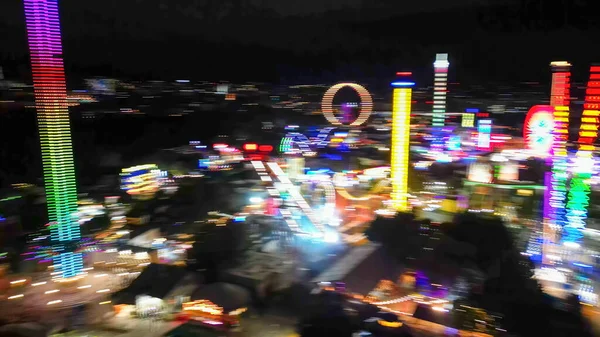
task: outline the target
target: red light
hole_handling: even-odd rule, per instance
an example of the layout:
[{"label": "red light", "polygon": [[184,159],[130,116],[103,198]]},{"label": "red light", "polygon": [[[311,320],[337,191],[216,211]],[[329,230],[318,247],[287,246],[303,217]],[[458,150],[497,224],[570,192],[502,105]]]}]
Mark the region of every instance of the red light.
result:
[{"label": "red light", "polygon": [[273,146],[269,145],[260,145],[258,148],[259,151],[264,152],[269,152],[273,151]]},{"label": "red light", "polygon": [[477,113],[476,116],[479,117],[489,117],[489,113]]},{"label": "red light", "polygon": [[411,76],[412,74],[412,72],[397,72],[396,75],[399,76]]},{"label": "red light", "polygon": [[593,66],[590,68],[590,72],[600,72],[600,66]]},{"label": "red light", "polygon": [[243,145],[243,149],[246,151],[256,151],[258,147],[258,145],[254,143],[247,143]]}]

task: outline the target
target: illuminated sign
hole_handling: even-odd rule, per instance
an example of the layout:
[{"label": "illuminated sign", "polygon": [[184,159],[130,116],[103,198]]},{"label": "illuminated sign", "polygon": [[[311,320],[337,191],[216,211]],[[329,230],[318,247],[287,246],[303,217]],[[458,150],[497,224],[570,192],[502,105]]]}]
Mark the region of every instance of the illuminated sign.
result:
[{"label": "illuminated sign", "polygon": [[489,119],[483,119],[478,121],[478,129],[477,148],[484,150],[489,150],[491,141],[492,121]]},{"label": "illuminated sign", "polygon": [[462,119],[461,126],[464,127],[471,128],[469,127],[474,127],[475,119],[475,115],[476,114],[467,112],[462,114]]},{"label": "illuminated sign", "polygon": [[410,122],[411,107],[412,87],[403,84],[398,86],[398,82],[392,83],[393,88],[393,100],[391,152],[391,163],[390,170],[392,186],[392,192],[391,196],[393,208],[398,211],[408,211],[409,207],[408,202],[408,178]]},{"label": "illuminated sign", "polygon": [[77,211],[77,194],[67,99],[66,84],[63,64],[58,7],[58,0],[24,0],[26,24],[30,52],[42,155],[46,196],[51,237],[54,245],[53,249],[60,253],[54,258],[55,272],[60,272],[61,277],[70,278],[79,275],[83,266],[82,254],[71,252],[75,245],[80,239],[80,227],[76,217]]}]

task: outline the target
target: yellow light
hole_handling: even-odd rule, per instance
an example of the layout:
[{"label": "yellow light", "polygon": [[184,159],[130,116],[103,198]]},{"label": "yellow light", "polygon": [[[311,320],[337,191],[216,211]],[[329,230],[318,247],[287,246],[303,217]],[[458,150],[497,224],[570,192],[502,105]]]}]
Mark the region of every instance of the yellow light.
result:
[{"label": "yellow light", "polygon": [[104,302],[99,302],[99,305],[109,304],[112,302],[110,301],[102,301]]},{"label": "yellow light", "polygon": [[383,326],[385,327],[396,328],[404,326],[402,322],[391,322],[383,320],[378,320],[378,323]]},{"label": "yellow light", "polygon": [[409,147],[411,102],[412,92],[412,88],[394,88],[393,95],[392,135],[391,148],[391,169],[392,192],[391,196],[393,208],[398,211],[408,211],[408,165]]}]

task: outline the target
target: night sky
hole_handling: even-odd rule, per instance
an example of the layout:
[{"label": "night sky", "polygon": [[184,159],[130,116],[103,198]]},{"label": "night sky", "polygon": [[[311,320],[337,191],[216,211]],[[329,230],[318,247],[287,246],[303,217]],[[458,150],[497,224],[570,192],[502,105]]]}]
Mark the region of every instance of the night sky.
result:
[{"label": "night sky", "polygon": [[[181,78],[244,81],[256,80],[295,83],[306,81],[358,80],[386,76],[398,70],[412,69],[417,75],[429,78],[435,52],[450,52],[454,80],[467,82],[545,80],[550,60],[568,59],[585,74],[585,69],[592,62],[600,60],[599,0],[302,0],[189,0],[183,1],[149,0],[60,0],[67,74],[71,82],[86,76],[110,76],[137,79],[172,79]],[[28,60],[22,3],[17,0],[1,0],[0,5],[0,35],[3,39],[0,49],[0,62],[7,76],[29,80]]]}]

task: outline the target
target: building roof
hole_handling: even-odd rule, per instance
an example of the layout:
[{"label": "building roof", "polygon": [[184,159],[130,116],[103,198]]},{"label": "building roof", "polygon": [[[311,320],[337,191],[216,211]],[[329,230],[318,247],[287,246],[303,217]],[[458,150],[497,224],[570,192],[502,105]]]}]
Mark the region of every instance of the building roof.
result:
[{"label": "building roof", "polygon": [[382,279],[389,279],[394,280],[398,275],[396,266],[386,255],[383,251],[381,245],[374,243],[369,243],[352,249],[329,268],[313,279],[312,282],[316,283],[323,282],[344,282],[347,290],[361,294],[368,294],[377,284]]},{"label": "building roof", "polygon": [[178,285],[181,280],[185,278],[187,272],[183,268],[171,265],[157,264],[150,264],[128,287],[117,292],[112,297],[113,304],[135,304],[135,300],[137,296],[144,295],[163,299]]}]

